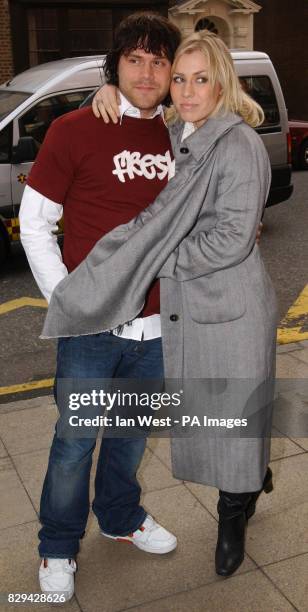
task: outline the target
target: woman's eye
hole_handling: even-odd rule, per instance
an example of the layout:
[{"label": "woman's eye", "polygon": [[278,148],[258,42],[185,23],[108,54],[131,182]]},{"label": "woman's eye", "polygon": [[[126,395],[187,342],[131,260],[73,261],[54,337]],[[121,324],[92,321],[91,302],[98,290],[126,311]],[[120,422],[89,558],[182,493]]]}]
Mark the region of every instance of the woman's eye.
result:
[{"label": "woman's eye", "polygon": [[174,75],[172,79],[174,83],[181,83],[183,82],[183,78],[179,76]]},{"label": "woman's eye", "polygon": [[197,83],[199,83],[203,84],[208,82],[208,78],[206,77],[198,77],[197,79]]}]

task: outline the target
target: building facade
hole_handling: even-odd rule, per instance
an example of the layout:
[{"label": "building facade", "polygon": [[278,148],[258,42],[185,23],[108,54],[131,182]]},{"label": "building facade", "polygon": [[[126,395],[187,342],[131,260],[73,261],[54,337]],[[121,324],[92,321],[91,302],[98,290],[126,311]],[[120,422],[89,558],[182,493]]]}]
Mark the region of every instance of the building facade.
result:
[{"label": "building facade", "polygon": [[262,8],[254,18],[254,48],[268,53],[274,64],[283,90],[290,118],[308,120],[308,46],[307,42],[308,22],[308,0],[301,0],[257,0]]},{"label": "building facade", "polygon": [[308,120],[308,47],[307,42],[308,0],[292,0],[292,6],[288,0],[203,0],[58,0],[0,0],[0,40],[1,44],[0,67],[0,83],[32,65],[58,58],[103,53],[112,46],[113,31],[122,18],[138,10],[154,10],[170,18],[180,28],[184,35],[204,27],[219,34],[230,48],[253,49],[267,52],[273,61],[283,88],[290,117]]},{"label": "building facade", "polygon": [[10,19],[9,8],[8,0],[0,0],[0,43],[1,47],[0,68],[0,83],[6,80],[12,76],[14,72],[13,62],[12,45],[11,23]]},{"label": "building facade", "polygon": [[95,2],[87,0],[31,0],[0,0],[0,36],[1,46],[0,69],[0,84],[15,74],[33,65],[60,58],[103,53],[112,46],[113,38],[113,32],[119,22],[128,15],[139,10],[153,10],[167,16],[169,0],[99,0]]},{"label": "building facade", "polygon": [[229,48],[245,49],[249,50],[253,49],[253,17],[261,9],[260,5],[250,0],[176,0],[169,9],[169,15],[172,20],[180,28],[185,36],[201,29],[208,29],[218,34],[225,42]]}]

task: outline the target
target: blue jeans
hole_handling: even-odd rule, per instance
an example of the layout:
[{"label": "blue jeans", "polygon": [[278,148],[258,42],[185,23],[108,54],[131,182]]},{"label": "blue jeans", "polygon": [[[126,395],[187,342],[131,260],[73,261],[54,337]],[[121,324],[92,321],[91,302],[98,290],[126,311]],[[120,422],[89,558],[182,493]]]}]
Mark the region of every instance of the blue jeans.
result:
[{"label": "blue jeans", "polygon": [[[42,527],[39,533],[40,542],[39,551],[41,557],[60,558],[74,558],[79,551],[79,540],[84,536],[89,510],[89,483],[93,451],[97,441],[92,438],[61,438],[55,433],[50,453],[48,468],[43,487],[40,510],[40,519]],[[60,339],[58,345],[56,380],[74,378],[102,378],[163,379],[163,363],[161,338],[144,341],[127,340],[107,332],[99,334]],[[136,473],[142,458],[146,443],[146,436],[134,438],[102,438],[95,480],[95,498],[92,506],[101,529],[111,535],[127,535],[139,528],[147,515],[140,503],[141,489],[136,477]]]}]

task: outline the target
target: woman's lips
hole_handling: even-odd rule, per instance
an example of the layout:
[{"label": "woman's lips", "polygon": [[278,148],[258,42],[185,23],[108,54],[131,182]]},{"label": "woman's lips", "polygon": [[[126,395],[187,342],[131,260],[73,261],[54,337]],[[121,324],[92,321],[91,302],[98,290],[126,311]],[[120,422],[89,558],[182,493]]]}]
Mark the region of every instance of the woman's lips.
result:
[{"label": "woman's lips", "polygon": [[193,110],[195,107],[195,105],[191,104],[182,103],[181,105],[180,103],[180,108],[184,110]]}]

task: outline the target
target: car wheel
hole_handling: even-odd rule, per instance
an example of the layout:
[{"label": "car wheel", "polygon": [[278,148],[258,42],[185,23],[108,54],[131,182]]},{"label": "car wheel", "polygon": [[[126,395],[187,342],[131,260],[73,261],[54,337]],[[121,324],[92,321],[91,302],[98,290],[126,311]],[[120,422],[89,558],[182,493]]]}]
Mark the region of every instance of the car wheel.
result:
[{"label": "car wheel", "polygon": [[8,246],[8,242],[4,231],[1,227],[1,222],[0,225],[0,264],[2,264],[6,259],[8,255],[9,250]]},{"label": "car wheel", "polygon": [[302,143],[300,153],[299,160],[301,169],[308,170],[308,140],[307,140]]}]

